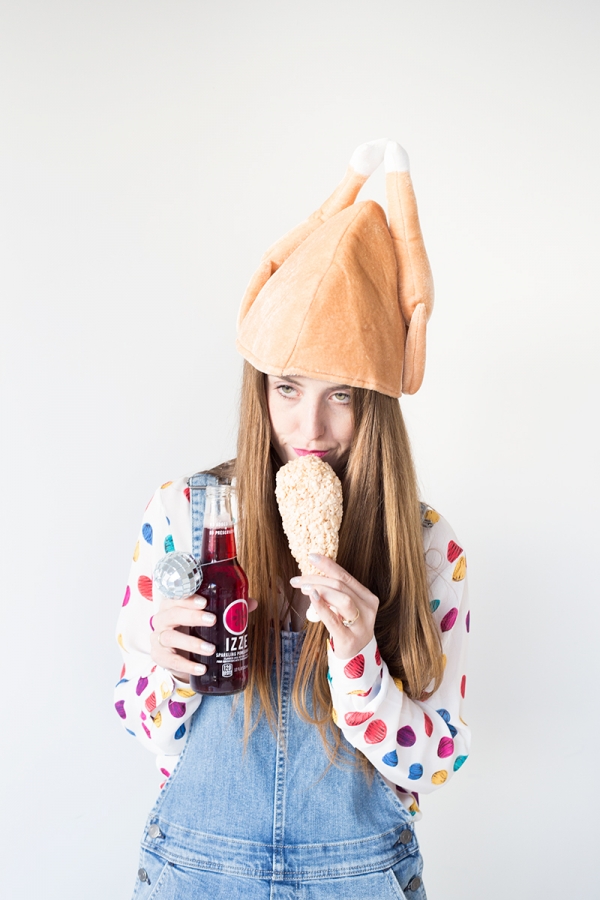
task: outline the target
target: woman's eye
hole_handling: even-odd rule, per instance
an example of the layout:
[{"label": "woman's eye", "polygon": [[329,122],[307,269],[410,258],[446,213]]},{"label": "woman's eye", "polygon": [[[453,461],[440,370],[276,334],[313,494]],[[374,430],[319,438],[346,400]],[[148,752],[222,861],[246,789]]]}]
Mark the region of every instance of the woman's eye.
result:
[{"label": "woman's eye", "polygon": [[291,385],[287,385],[278,385],[277,390],[284,396],[290,396],[294,393],[294,389]]},{"label": "woman's eye", "polygon": [[350,402],[350,394],[345,392],[336,392],[333,396],[337,402],[347,403]]}]

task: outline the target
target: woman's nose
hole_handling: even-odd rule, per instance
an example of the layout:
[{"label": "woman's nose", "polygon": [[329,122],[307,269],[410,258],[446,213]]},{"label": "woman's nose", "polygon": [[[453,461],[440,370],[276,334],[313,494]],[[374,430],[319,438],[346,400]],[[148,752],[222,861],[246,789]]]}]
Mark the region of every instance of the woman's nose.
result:
[{"label": "woman's nose", "polygon": [[307,443],[318,439],[323,436],[326,429],[326,425],[320,404],[315,403],[313,404],[308,404],[303,411],[300,426],[300,430]]}]

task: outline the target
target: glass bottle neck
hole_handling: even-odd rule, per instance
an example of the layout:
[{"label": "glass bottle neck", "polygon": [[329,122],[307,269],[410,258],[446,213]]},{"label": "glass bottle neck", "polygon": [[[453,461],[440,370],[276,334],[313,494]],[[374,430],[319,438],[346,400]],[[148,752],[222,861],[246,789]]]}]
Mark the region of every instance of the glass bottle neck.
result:
[{"label": "glass bottle neck", "polygon": [[231,485],[208,485],[206,489],[206,496],[201,557],[201,564],[210,563],[235,558],[236,554],[235,534],[231,506]]}]

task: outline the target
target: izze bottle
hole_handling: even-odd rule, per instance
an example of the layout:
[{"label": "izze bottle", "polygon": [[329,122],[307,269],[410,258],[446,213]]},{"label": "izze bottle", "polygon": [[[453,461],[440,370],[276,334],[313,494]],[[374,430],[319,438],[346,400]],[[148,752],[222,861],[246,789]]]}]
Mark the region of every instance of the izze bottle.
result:
[{"label": "izze bottle", "polygon": [[207,599],[206,610],[215,614],[216,622],[214,626],[193,628],[192,633],[216,646],[215,654],[208,656],[193,654],[193,659],[207,667],[205,675],[191,675],[190,685],[196,692],[208,694],[231,694],[242,691],[246,688],[248,680],[248,579],[237,561],[234,529],[231,508],[231,485],[207,485],[206,490],[206,499],[201,560],[203,580],[197,593]]}]

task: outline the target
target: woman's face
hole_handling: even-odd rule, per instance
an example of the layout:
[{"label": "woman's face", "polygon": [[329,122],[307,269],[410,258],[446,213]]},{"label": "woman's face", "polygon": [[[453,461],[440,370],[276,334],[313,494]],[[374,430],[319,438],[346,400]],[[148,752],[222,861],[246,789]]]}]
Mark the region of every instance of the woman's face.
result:
[{"label": "woman's face", "polygon": [[314,453],[324,459],[339,475],[347,461],[354,429],[351,395],[351,387],[305,377],[295,376],[279,377],[268,375],[266,381],[268,407],[270,415],[272,442],[282,462],[286,463],[309,453]]}]

